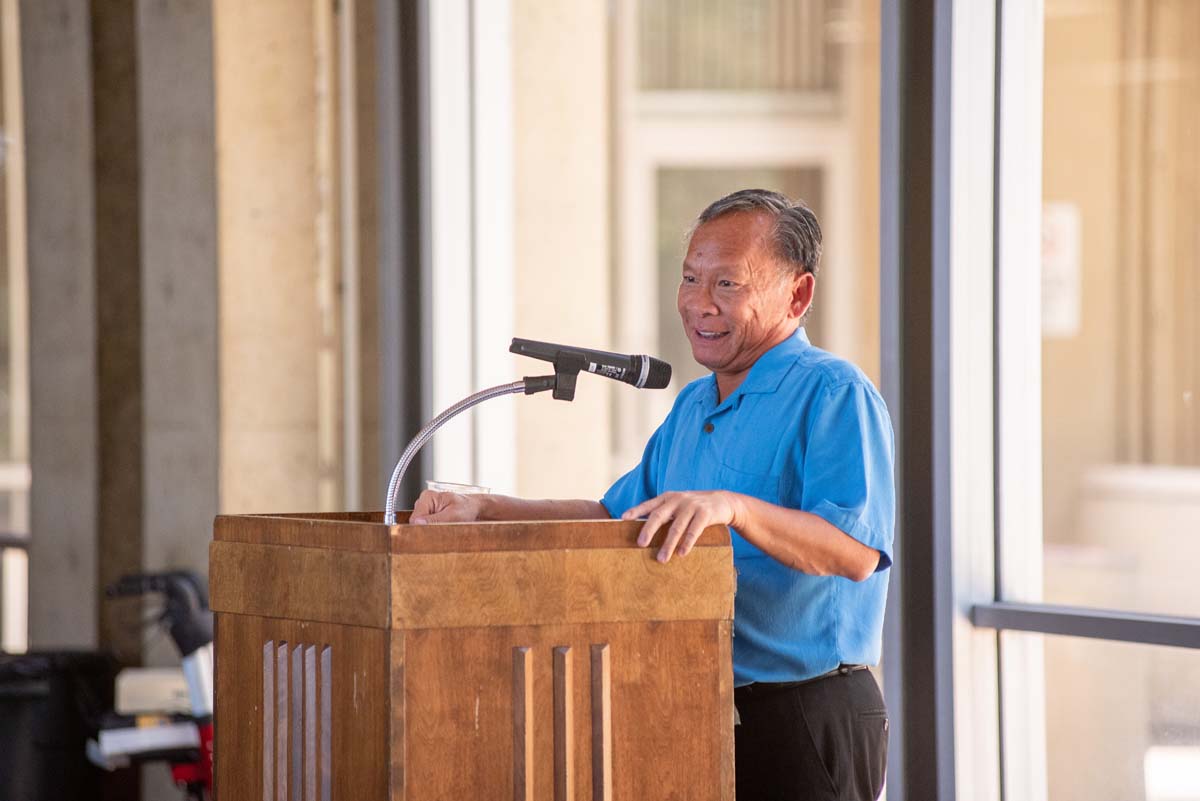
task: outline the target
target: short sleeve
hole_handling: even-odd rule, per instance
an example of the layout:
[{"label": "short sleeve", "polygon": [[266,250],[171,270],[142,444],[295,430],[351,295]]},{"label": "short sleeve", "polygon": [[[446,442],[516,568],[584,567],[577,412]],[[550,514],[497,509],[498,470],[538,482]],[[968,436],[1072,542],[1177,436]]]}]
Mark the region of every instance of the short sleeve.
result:
[{"label": "short sleeve", "polygon": [[882,553],[877,571],[891,566],[895,520],[894,443],[892,428],[886,407],[876,391],[863,381],[852,381],[827,388],[809,427],[802,455],[801,509],[819,516],[850,536]]},{"label": "short sleeve", "polygon": [[658,495],[657,486],[657,479],[666,422],[664,422],[654,433],[648,441],[641,460],[636,466],[617,480],[604,495],[600,502],[607,510],[611,517],[618,518],[627,510]]}]

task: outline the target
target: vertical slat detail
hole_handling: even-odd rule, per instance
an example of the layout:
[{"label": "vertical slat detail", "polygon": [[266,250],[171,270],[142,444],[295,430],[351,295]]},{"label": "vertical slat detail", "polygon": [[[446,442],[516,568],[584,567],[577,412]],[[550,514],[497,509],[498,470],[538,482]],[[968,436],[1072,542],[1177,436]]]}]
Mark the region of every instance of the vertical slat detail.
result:
[{"label": "vertical slat detail", "polygon": [[591,645],[591,706],[592,728],[592,801],[611,801],[613,784],[611,698],[611,673],[609,644]]},{"label": "vertical slat detail", "polygon": [[287,641],[281,641],[276,648],[276,705],[275,763],[276,773],[275,789],[276,793],[276,801],[288,801],[288,748],[289,718]]},{"label": "vertical slat detail", "polygon": [[303,692],[304,687],[303,672],[303,645],[297,644],[292,646],[291,657],[291,674],[289,678],[291,693],[290,726],[290,757],[292,797],[293,801],[303,798]]},{"label": "vertical slat detail", "polygon": [[319,770],[321,790],[321,801],[330,801],[332,792],[332,652],[331,646],[325,646],[321,652],[320,675],[320,766]]},{"label": "vertical slat detail", "polygon": [[267,640],[263,646],[263,686],[262,739],[263,801],[332,801],[332,647]]},{"label": "vertical slat detail", "polygon": [[554,765],[555,786],[554,795],[555,801],[574,801],[574,748],[573,735],[574,725],[572,707],[573,692],[572,669],[572,652],[569,646],[554,647],[553,677],[554,681]]},{"label": "vertical slat detail", "polygon": [[274,667],[275,657],[273,640],[267,640],[263,647],[263,696],[262,719],[262,753],[261,757],[263,776],[262,795],[263,801],[274,801],[274,775],[275,691]]},{"label": "vertical slat detail", "polygon": [[515,647],[513,653],[513,801],[532,801],[534,784],[533,769],[533,707],[531,653],[530,647]]},{"label": "vertical slat detail", "polygon": [[317,669],[316,646],[309,645],[304,650],[304,757],[303,764],[304,786],[304,801],[317,801],[317,772],[318,768],[317,751],[318,718],[317,705]]}]

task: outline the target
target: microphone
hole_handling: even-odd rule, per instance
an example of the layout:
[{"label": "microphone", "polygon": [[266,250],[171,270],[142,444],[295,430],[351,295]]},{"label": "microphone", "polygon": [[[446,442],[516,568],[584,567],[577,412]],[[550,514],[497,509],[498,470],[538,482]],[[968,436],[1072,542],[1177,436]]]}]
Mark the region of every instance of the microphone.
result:
[{"label": "microphone", "polygon": [[666,388],[670,381],[672,369],[670,363],[645,355],[627,355],[523,339],[513,337],[509,352],[539,359],[557,364],[561,361],[574,361],[581,364],[580,369],[627,383],[638,388],[659,389]]},{"label": "microphone", "polygon": [[552,362],[555,374],[531,377],[477,392],[445,410],[419,431],[406,447],[395,467],[388,486],[384,509],[384,522],[390,526],[397,522],[395,506],[401,480],[419,450],[441,426],[457,415],[491,398],[522,392],[527,395],[552,390],[555,400],[573,401],[578,373],[583,370],[627,383],[639,388],[663,389],[669,385],[672,370],[668,363],[645,355],[626,355],[514,338],[510,346],[510,352]]}]

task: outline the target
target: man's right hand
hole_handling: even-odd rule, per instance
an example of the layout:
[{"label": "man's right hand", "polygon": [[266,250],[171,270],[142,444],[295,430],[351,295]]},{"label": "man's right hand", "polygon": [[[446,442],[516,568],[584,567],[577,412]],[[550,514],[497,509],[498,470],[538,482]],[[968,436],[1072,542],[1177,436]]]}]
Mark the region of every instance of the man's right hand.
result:
[{"label": "man's right hand", "polygon": [[433,523],[450,523],[473,522],[480,518],[482,498],[487,496],[427,490],[421,493],[414,506],[414,510],[409,522],[418,525]]},{"label": "man's right hand", "polygon": [[450,523],[472,522],[485,519],[489,521],[514,520],[564,520],[609,519],[609,512],[600,502],[588,500],[529,500],[497,494],[467,494],[426,490],[418,498],[409,522],[413,524]]}]

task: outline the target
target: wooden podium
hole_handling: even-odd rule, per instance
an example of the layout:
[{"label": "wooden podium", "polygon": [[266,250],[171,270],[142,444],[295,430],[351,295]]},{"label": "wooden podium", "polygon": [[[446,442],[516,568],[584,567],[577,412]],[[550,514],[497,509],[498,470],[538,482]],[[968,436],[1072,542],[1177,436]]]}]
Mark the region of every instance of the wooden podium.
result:
[{"label": "wooden podium", "polygon": [[661,566],[650,549],[636,548],[638,522],[588,521],[409,526],[385,526],[379,513],[217,517],[210,552],[210,594],[216,620],[215,771],[217,801],[344,801],[458,799],[621,801],[733,799],[731,626],[735,580],[727,529],[709,528],[691,554]]}]

